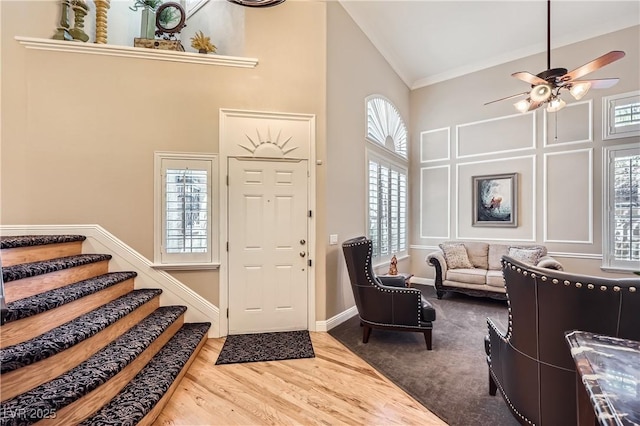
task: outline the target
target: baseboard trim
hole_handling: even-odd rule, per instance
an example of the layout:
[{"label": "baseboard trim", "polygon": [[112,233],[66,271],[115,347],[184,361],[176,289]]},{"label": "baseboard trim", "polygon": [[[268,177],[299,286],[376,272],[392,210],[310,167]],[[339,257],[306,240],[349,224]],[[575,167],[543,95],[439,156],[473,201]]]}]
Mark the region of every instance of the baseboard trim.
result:
[{"label": "baseboard trim", "polygon": [[334,328],[353,317],[358,315],[357,306],[352,306],[352,307],[338,314],[327,320],[323,321],[316,321],[316,331],[321,332],[326,332]]},{"label": "baseboard trim", "polygon": [[161,306],[174,305],[184,305],[188,308],[185,314],[185,322],[211,322],[212,326],[209,330],[209,337],[220,337],[219,322],[219,309],[201,296],[166,272],[153,268],[153,263],[109,232],[98,224],[74,225],[0,225],[0,234],[5,235],[40,235],[73,234],[83,235],[87,237],[83,244],[83,251],[87,253],[107,253],[113,256],[110,262],[110,270],[131,270],[139,273],[134,282],[136,288],[159,288],[163,290],[160,299]]},{"label": "baseboard trim", "polygon": [[434,279],[427,278],[423,278],[414,276],[415,277],[411,277],[411,281],[410,279],[411,284],[417,284],[424,285],[435,286],[435,284]]}]

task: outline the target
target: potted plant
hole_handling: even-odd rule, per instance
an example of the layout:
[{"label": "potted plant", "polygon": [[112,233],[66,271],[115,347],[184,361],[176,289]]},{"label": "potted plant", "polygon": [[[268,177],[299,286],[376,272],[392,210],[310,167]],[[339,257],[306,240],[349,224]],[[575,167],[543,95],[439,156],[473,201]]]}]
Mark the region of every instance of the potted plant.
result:
[{"label": "potted plant", "polygon": [[136,11],[142,8],[141,29],[140,37],[147,39],[154,39],[156,23],[156,12],[158,8],[163,2],[162,0],[136,0],[133,7],[130,7],[131,10]]}]

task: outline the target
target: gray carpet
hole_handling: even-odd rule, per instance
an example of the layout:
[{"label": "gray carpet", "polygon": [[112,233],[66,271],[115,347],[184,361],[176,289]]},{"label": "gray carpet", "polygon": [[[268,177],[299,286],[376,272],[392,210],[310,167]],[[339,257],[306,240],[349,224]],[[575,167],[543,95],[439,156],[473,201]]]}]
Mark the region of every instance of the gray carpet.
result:
[{"label": "gray carpet", "polygon": [[484,337],[487,333],[486,317],[491,317],[506,326],[508,317],[506,302],[447,293],[441,301],[436,298],[434,287],[415,285],[435,307],[438,315],[433,328],[433,351],[427,351],[424,344],[424,338],[421,333],[397,332],[374,329],[367,344],[362,344],[362,329],[357,316],[332,329],[329,333],[433,412],[451,426],[513,426],[518,425],[499,393],[493,397],[488,394],[488,371],[484,346]]}]

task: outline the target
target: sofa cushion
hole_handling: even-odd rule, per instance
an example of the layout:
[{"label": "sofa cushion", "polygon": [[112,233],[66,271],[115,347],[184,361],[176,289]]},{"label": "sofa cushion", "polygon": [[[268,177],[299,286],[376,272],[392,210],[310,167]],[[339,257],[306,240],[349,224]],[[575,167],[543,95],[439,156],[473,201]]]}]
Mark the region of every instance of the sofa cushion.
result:
[{"label": "sofa cushion", "polygon": [[536,265],[540,257],[540,251],[536,248],[510,247],[508,253],[509,256],[515,259],[531,265]]},{"label": "sofa cushion", "polygon": [[486,284],[493,287],[504,287],[505,285],[504,279],[503,275],[502,270],[496,271],[498,270],[488,270],[486,276]]},{"label": "sofa cushion", "polygon": [[471,284],[477,284],[482,285],[486,283],[486,278],[487,270],[474,268],[470,269],[451,269],[447,270],[446,276],[446,280],[459,282]]},{"label": "sofa cushion", "polygon": [[460,243],[443,243],[439,245],[443,252],[447,264],[447,268],[451,269],[466,268],[474,268],[468,257],[466,249],[464,244]]},{"label": "sofa cushion", "polygon": [[509,250],[510,245],[496,244],[490,244],[488,252],[488,262],[489,270],[501,270],[502,266],[501,263],[501,259],[503,255],[507,255]]},{"label": "sofa cushion", "polygon": [[464,242],[468,257],[470,261],[474,267],[484,269],[488,269],[488,256],[489,244],[481,242]]}]

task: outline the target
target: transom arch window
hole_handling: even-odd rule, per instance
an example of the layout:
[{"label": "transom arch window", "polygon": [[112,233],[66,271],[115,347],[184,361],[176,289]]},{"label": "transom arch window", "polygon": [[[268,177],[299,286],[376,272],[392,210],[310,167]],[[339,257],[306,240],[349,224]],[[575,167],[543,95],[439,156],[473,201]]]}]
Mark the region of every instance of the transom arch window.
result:
[{"label": "transom arch window", "polygon": [[379,95],[373,95],[366,98],[367,120],[367,128],[366,139],[369,143],[366,148],[367,174],[367,233],[373,244],[373,260],[378,263],[387,262],[394,256],[400,257],[408,254],[407,232],[408,216],[408,197],[407,128],[397,109],[389,100]]},{"label": "transom arch window", "polygon": [[384,147],[388,150],[406,159],[407,159],[407,144],[408,134],[406,125],[395,106],[387,99],[380,95],[372,95],[366,98],[367,118],[367,139]]}]

